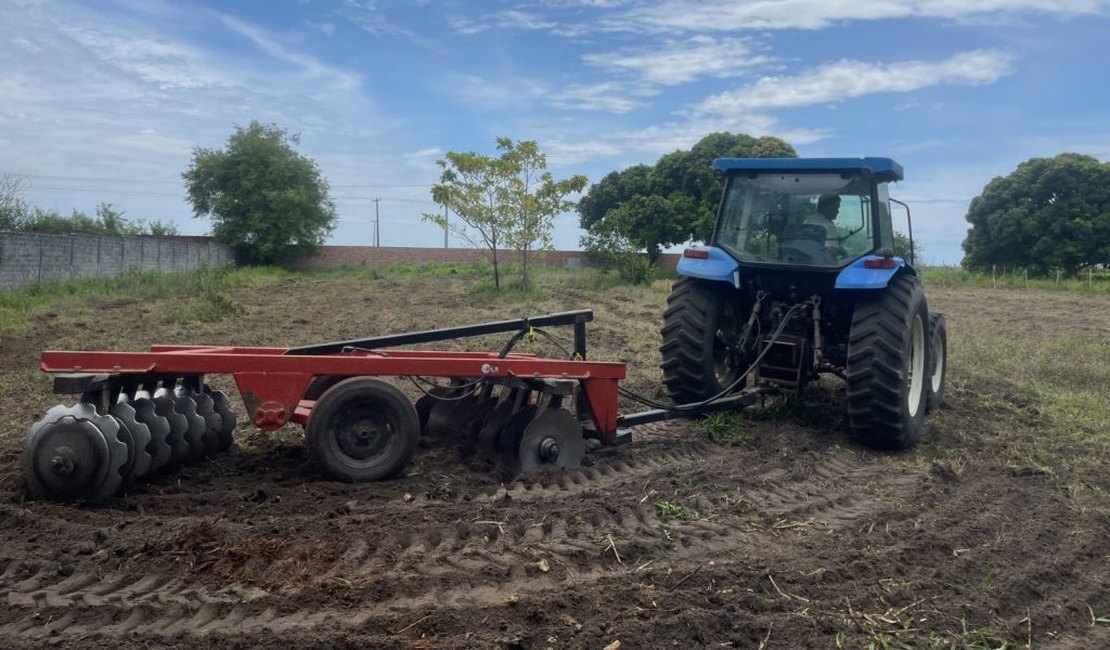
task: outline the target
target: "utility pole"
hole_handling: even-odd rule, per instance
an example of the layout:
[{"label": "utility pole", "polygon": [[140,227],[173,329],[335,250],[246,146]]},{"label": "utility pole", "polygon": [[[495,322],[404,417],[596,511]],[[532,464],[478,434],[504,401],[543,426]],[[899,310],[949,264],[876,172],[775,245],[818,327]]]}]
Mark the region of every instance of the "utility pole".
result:
[{"label": "utility pole", "polygon": [[448,207],[445,203],[444,208],[445,213],[444,230],[444,248],[447,249],[448,247]]},{"label": "utility pole", "polygon": [[375,198],[371,200],[375,203],[374,241],[374,247],[380,247],[380,221],[379,208],[380,198]]}]

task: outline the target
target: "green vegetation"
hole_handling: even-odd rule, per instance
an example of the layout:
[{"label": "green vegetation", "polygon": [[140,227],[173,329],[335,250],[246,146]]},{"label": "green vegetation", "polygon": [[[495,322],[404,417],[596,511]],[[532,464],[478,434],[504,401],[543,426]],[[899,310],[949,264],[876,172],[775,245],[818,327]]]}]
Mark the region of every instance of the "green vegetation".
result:
[{"label": "green vegetation", "polygon": [[34,315],[41,312],[75,306],[122,300],[135,301],[150,301],[171,296],[189,299],[171,315],[175,322],[212,322],[241,312],[241,307],[226,294],[231,286],[267,275],[273,275],[271,271],[262,272],[252,269],[223,269],[203,268],[190,273],[174,274],[132,271],[110,278],[90,278],[32,285],[16,291],[0,292],[0,336],[20,336],[25,334]]},{"label": "green vegetation", "polygon": [[23,198],[27,185],[23,177],[3,171],[0,175],[0,230],[52,233],[73,233],[108,236],[149,235],[177,235],[176,225],[155,220],[148,223],[142,220],[133,221],[125,218],[124,213],[114,209],[110,203],[100,203],[93,217],[75,209],[68,217],[53,210],[45,210],[32,206]]},{"label": "green vegetation", "polygon": [[694,520],[699,518],[698,513],[672,501],[661,500],[655,502],[654,505],[661,518],[665,520],[669,519]]},{"label": "green vegetation", "polygon": [[546,157],[534,141],[515,141],[501,136],[495,142],[500,155],[496,158],[471,152],[449,152],[437,163],[443,170],[439,182],[431,188],[432,199],[454,211],[459,219],[451,220],[439,213],[424,213],[423,218],[451,231],[474,246],[485,250],[493,271],[494,290],[501,290],[501,265],[505,262],[498,257],[498,247],[508,247],[518,252],[522,287],[529,288],[529,251],[550,250],[554,216],[574,208],[575,203],[565,197],[583,189],[588,180],[579,174],[557,182],[547,168]]},{"label": "green vegetation", "polygon": [[334,228],[336,220],[335,206],[329,195],[329,186],[314,161],[296,152],[292,146],[299,144],[299,137],[274,124],[266,125],[253,120],[248,127],[237,127],[228,140],[226,149],[194,148],[192,163],[183,174],[188,199],[197,217],[210,216],[213,224],[213,235],[217,241],[235,247],[241,259],[252,264],[291,264],[314,251]]},{"label": "green vegetation", "polygon": [[946,287],[972,287],[1006,289],[1023,289],[1110,292],[1110,271],[1101,271],[1087,270],[1074,275],[1052,274],[1046,277],[1038,277],[1021,269],[1016,270],[1001,268],[993,275],[990,270],[984,272],[955,267],[933,267],[923,266],[917,268],[919,275],[928,286]]},{"label": "green vegetation", "polygon": [[724,184],[713,175],[712,160],[721,157],[796,157],[793,147],[775,137],[754,138],[746,134],[714,133],[704,137],[688,151],[678,151],[665,155],[653,165],[635,165],[619,172],[612,172],[591,187],[578,205],[581,227],[588,232],[582,241],[583,247],[597,255],[599,261],[620,268],[625,257],[646,251],[649,260],[654,262],[663,248],[690,240],[707,241],[711,233]]},{"label": "green vegetation", "polygon": [[971,203],[966,217],[971,226],[963,245],[965,254],[964,265],[971,269],[989,270],[994,266],[1028,269],[1033,274],[1046,276],[1061,268],[1067,276],[1093,266],[1105,269],[1110,265],[1110,163],[1103,163],[1092,157],[1073,153],[1064,153],[1051,158],[1034,158],[1022,163],[1009,175],[993,179]]},{"label": "green vegetation", "polygon": [[750,441],[750,436],[746,419],[737,411],[719,411],[708,414],[699,420],[699,426],[705,431],[707,438],[716,444],[724,446],[740,446]]}]

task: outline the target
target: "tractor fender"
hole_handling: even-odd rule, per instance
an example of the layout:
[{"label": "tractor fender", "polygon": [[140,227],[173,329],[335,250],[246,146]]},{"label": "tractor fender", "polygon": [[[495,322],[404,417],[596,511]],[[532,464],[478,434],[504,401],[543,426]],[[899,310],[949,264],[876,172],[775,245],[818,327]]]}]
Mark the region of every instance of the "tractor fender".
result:
[{"label": "tractor fender", "polygon": [[867,255],[856,260],[839,272],[835,282],[835,289],[884,289],[895,275],[904,269],[915,276],[917,272],[901,258],[897,257],[892,258],[893,265],[887,268],[870,268],[866,266],[869,260],[882,260],[889,259],[876,255]]},{"label": "tractor fender", "polygon": [[678,262],[676,270],[679,275],[714,281],[726,282],[738,288],[740,264],[721,248],[709,246],[702,248],[688,249],[699,253],[703,251],[707,253],[707,258],[691,257],[684,253]]}]

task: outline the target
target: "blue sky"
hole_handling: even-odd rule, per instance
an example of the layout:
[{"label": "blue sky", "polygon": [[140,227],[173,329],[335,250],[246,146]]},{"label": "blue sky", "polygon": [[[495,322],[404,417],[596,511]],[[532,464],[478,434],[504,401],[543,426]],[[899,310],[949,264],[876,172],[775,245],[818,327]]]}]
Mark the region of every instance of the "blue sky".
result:
[{"label": "blue sky", "polygon": [[[804,156],[891,156],[905,165],[907,177],[891,194],[912,204],[916,235],[932,263],[958,263],[967,204],[991,178],[1008,173],[1022,160],[1071,150],[1110,160],[1110,0],[923,0],[874,3],[855,0],[759,0],[711,3],[686,0],[555,0],[466,2],[450,0],[328,0],[224,2],[165,0],[0,0],[0,170],[28,180],[28,200],[47,209],[91,211],[104,200],[134,218],[173,220],[186,235],[207,232],[207,220],[193,219],[179,180],[195,146],[222,147],[234,125],[261,119],[302,134],[300,151],[316,159],[332,186],[341,219],[330,243],[370,244],[375,197],[380,197],[383,245],[442,245],[442,230],[420,221],[420,212],[434,210],[428,188],[438,177],[435,161],[447,151],[492,152],[496,136],[538,140],[557,176],[583,173],[592,181],[630,164],[649,163],[716,130],[783,137]],[[556,219],[556,247],[578,247],[577,216],[569,213]]]}]

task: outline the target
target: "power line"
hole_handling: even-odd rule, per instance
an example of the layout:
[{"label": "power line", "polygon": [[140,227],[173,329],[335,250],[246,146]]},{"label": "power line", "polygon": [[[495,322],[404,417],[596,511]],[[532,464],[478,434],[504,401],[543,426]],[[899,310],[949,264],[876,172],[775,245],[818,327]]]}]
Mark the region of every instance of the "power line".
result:
[{"label": "power line", "polygon": [[[28,179],[42,179],[56,181],[89,182],[124,183],[145,184],[164,184],[183,185],[183,180],[167,180],[132,178],[89,177],[79,176],[69,176],[38,174],[17,174]],[[423,188],[432,187],[432,184],[353,184],[329,185],[333,189],[359,189],[382,188]]]}]

